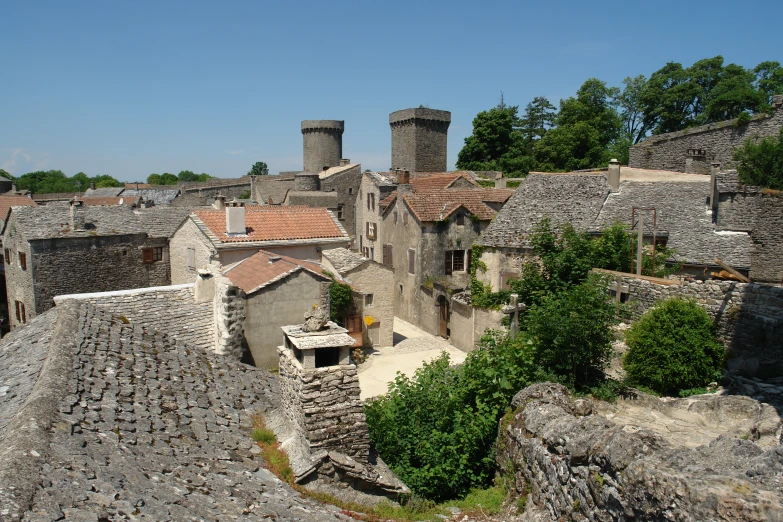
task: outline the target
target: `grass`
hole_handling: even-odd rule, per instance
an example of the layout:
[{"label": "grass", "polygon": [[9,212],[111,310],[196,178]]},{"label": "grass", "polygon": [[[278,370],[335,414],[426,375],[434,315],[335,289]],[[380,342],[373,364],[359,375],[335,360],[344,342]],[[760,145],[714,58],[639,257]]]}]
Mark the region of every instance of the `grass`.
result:
[{"label": "grass", "polygon": [[438,504],[415,495],[401,499],[400,505],[385,500],[374,506],[367,506],[356,503],[342,501],[326,493],[308,490],[294,482],[294,476],[286,453],[280,448],[273,431],[267,428],[263,419],[259,414],[252,417],[253,429],[250,434],[252,438],[262,450],[267,469],[299,493],[322,503],[331,504],[341,509],[344,514],[356,519],[371,522],[380,522],[390,520],[403,522],[408,521],[425,521],[437,519],[437,515],[452,515],[450,508],[456,508],[469,515],[491,515],[499,512],[507,496],[507,489],[501,485],[471,491],[465,498]]}]

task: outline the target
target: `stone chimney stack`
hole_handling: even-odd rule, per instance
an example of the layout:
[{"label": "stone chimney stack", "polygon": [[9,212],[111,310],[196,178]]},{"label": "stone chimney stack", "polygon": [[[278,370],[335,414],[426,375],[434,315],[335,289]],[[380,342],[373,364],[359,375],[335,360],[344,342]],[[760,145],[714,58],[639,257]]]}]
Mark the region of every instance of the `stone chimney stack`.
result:
[{"label": "stone chimney stack", "polygon": [[718,196],[717,185],[717,181],[716,177],[721,167],[721,163],[717,162],[712,162],[710,165],[710,204],[713,212],[717,212],[717,200]]},{"label": "stone chimney stack", "polygon": [[499,189],[503,189],[507,188],[507,179],[504,177],[502,172],[498,172],[496,175],[494,182],[494,188]]},{"label": "stone chimney stack", "polygon": [[85,221],[83,205],[83,202],[75,198],[70,202],[69,223],[72,231],[80,230],[84,230]]},{"label": "stone chimney stack", "polygon": [[295,173],[295,191],[320,191],[320,178],[319,174],[310,172]]},{"label": "stone chimney stack", "polygon": [[620,185],[620,165],[617,159],[611,159],[609,163],[608,170],[608,181],[610,188],[611,192],[618,192]]},{"label": "stone chimney stack", "polygon": [[256,175],[251,175],[250,178],[251,183],[250,196],[251,201],[258,202],[257,195],[257,182]]},{"label": "stone chimney stack", "polygon": [[12,187],[11,188],[12,192],[16,193],[18,190],[17,185],[16,183],[12,183]]},{"label": "stone chimney stack", "polygon": [[90,188],[91,190],[95,190],[96,189],[96,185],[94,181],[91,181],[90,184]]},{"label": "stone chimney stack", "polygon": [[220,210],[224,210],[226,207],[226,197],[220,194],[218,194],[215,198],[213,205],[213,208]]},{"label": "stone chimney stack", "polygon": [[396,169],[396,182],[399,184],[410,184],[410,171],[401,169]]},{"label": "stone chimney stack", "polygon": [[245,208],[244,203],[232,200],[226,208],[226,233],[229,235],[244,235],[248,232],[246,231]]},{"label": "stone chimney stack", "polygon": [[339,165],[342,166],[346,166],[350,164],[350,159],[346,158],[341,158],[340,161]]},{"label": "stone chimney stack", "polygon": [[783,94],[776,94],[778,95],[773,95],[772,102],[772,107],[777,108],[783,106]]}]

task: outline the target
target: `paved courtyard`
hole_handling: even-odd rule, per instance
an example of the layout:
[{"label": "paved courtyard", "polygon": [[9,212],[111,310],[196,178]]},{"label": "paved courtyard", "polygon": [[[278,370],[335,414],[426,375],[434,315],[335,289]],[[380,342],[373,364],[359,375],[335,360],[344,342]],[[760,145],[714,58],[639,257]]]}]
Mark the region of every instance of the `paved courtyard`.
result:
[{"label": "paved courtyard", "polygon": [[425,363],[439,357],[444,350],[448,353],[453,363],[460,363],[464,361],[467,354],[451,345],[444,339],[430,334],[407,322],[395,317],[394,322],[394,346],[375,349],[364,364],[359,369],[359,380],[362,400],[386,393],[389,383],[393,381],[398,371],[406,375],[410,376]]}]

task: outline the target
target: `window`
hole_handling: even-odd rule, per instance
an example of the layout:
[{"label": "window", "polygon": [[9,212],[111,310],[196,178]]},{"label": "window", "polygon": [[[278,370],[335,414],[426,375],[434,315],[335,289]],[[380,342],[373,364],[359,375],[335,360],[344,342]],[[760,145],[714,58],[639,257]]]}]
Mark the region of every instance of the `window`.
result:
[{"label": "window", "polygon": [[159,261],[163,261],[163,247],[154,247],[150,248],[143,248],[142,251],[143,263],[148,264]]},{"label": "window", "polygon": [[338,220],[344,220],[343,213],[344,209],[344,205],[338,205],[337,212],[337,216]]},{"label": "window", "polygon": [[364,247],[362,251],[364,257],[369,259],[370,255],[369,247]]},{"label": "window", "polygon": [[348,193],[350,195],[354,194],[353,193],[353,188],[350,188],[349,186]]},{"label": "window", "polygon": [[458,213],[456,217],[456,225],[458,225],[463,226],[465,223],[465,218],[464,214],[460,213]]},{"label": "window", "polygon": [[195,269],[195,248],[191,247],[187,247],[187,256],[188,268],[191,269]]},{"label": "window", "polygon": [[151,248],[143,248],[142,251],[142,260],[144,264],[148,264],[153,263],[153,249]]},{"label": "window", "polygon": [[367,196],[367,209],[371,211],[375,211],[375,194],[373,193],[368,193]]},{"label": "window", "polygon": [[383,264],[389,267],[393,268],[393,256],[392,252],[393,252],[391,244],[383,245]]},{"label": "window", "polygon": [[15,300],[16,317],[18,322],[25,324],[26,322],[26,311],[24,303]]},{"label": "window", "polygon": [[408,273],[411,274],[415,274],[415,250],[409,248],[408,253]]},{"label": "window", "polygon": [[403,285],[401,284],[400,283],[398,287],[399,291],[399,295],[403,295]]},{"label": "window", "polygon": [[369,249],[369,259],[374,259],[374,249],[375,248],[371,247]]},{"label": "window", "polygon": [[394,224],[397,224],[398,220],[398,213],[397,211],[393,211],[393,220]]},{"label": "window", "polygon": [[366,294],[365,297],[365,301],[364,303],[365,307],[373,306],[374,294]]},{"label": "window", "polygon": [[446,251],[444,258],[444,274],[449,275],[456,271],[459,272],[465,271],[465,250],[454,250],[452,251]]},{"label": "window", "polygon": [[21,270],[26,270],[27,267],[26,262],[26,253],[20,252],[18,252],[19,264],[19,266],[23,269]]},{"label": "window", "polygon": [[10,251],[7,247],[5,250],[4,248],[5,260],[6,264],[10,264],[11,262],[11,256]]},{"label": "window", "polygon": [[404,213],[403,214],[403,225],[406,226],[407,226],[408,222],[408,213],[406,212]]},{"label": "window", "polygon": [[369,240],[373,240],[377,239],[377,224],[375,223],[366,222],[366,235],[368,239]]}]

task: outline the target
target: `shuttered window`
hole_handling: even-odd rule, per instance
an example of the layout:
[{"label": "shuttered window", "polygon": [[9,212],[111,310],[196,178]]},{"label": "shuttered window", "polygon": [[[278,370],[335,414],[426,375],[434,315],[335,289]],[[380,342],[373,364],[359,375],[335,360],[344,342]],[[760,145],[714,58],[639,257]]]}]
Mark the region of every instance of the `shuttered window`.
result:
[{"label": "shuttered window", "polygon": [[191,269],[195,269],[195,248],[191,247],[190,246],[187,250],[187,256],[188,268]]},{"label": "shuttered window", "polygon": [[142,257],[143,263],[148,264],[154,263],[153,258],[153,249],[151,248],[143,248],[142,251]]},{"label": "shuttered window", "polygon": [[453,250],[453,271],[465,271],[465,250]]},{"label": "shuttered window", "polygon": [[408,253],[408,273],[411,274],[415,274],[415,250],[409,248]]},{"label": "shuttered window", "polygon": [[19,264],[19,266],[23,269],[21,270],[26,270],[27,267],[26,262],[26,253],[20,252],[18,252]]},{"label": "shuttered window", "polygon": [[393,267],[393,256],[392,252],[393,252],[391,244],[387,244],[383,246],[383,264],[389,267]]},{"label": "shuttered window", "polygon": [[453,251],[446,251],[444,258],[444,271],[445,275],[451,275],[452,273],[453,255]]}]

